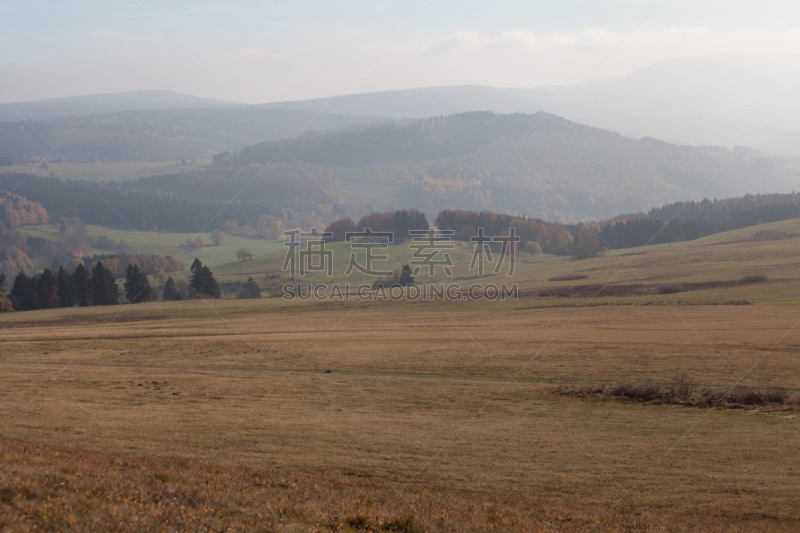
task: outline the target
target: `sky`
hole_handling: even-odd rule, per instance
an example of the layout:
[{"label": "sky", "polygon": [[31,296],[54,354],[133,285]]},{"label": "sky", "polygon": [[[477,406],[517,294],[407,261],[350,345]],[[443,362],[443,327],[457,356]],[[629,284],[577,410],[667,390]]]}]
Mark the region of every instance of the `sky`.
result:
[{"label": "sky", "polygon": [[178,0],[84,1],[4,0],[0,4],[0,104],[73,95],[160,89],[247,103],[260,103],[406,88],[472,84],[506,87],[568,85],[620,76],[652,64],[701,54],[800,53],[800,3],[789,1],[708,1],[582,0],[542,1],[407,0],[403,1],[315,0],[228,1]]}]

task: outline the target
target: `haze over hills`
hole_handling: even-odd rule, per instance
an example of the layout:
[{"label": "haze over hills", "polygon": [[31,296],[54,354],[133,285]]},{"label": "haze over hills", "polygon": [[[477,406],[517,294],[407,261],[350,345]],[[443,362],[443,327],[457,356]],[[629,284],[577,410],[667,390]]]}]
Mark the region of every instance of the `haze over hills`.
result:
[{"label": "haze over hills", "polygon": [[237,103],[223,100],[204,98],[166,90],[148,90],[105,94],[81,95],[33,101],[14,102],[0,105],[0,122],[16,122],[26,120],[49,120],[64,117],[84,117],[88,115],[99,115],[124,111],[161,110],[195,108],[209,109],[234,107]]},{"label": "haze over hills", "polygon": [[603,81],[587,82],[571,87],[543,87],[527,89],[507,89],[479,86],[441,87],[337,96],[332,98],[267,104],[263,107],[360,114],[398,118],[418,118],[481,110],[501,113],[546,111],[580,123],[610,129],[631,137],[654,137],[677,143],[698,145],[751,146],[773,152],[800,155],[800,144],[796,143],[800,111],[800,99],[795,97],[800,91],[800,55],[763,55],[748,56],[714,55],[692,57],[654,65],[621,77]]},{"label": "haze over hills", "polygon": [[213,152],[230,151],[261,141],[294,137],[308,130],[327,130],[394,119],[424,118],[476,111],[536,113],[542,110],[582,124],[608,129],[629,137],[652,137],[679,144],[726,146],[749,146],[777,154],[800,155],[800,93],[800,54],[739,56],[721,55],[695,57],[654,65],[619,78],[584,83],[573,87],[543,87],[527,89],[506,89],[481,86],[436,87],[339,96],[328,98],[247,106],[225,101],[201,98],[168,91],[154,91],[78,96],[0,106],[0,155],[19,160],[40,158],[50,153],[50,145],[60,144],[61,155],[72,161],[136,161],[211,156]]},{"label": "haze over hills", "polygon": [[737,196],[748,193],[793,191],[800,175],[753,150],[707,149],[676,145],[650,138],[631,139],[612,132],[575,123],[547,113],[502,115],[481,112],[363,127],[325,133],[310,133],[294,140],[264,143],[244,148],[237,154],[222,154],[214,159],[217,167],[233,167],[299,161],[330,169],[341,179],[343,201],[351,213],[361,214],[366,204],[376,209],[417,208],[432,214],[443,208],[485,210],[537,217],[549,220],[599,220],[627,212],[648,211],[651,207],[679,200]]},{"label": "haze over hills", "polygon": [[186,158],[209,158],[216,152],[238,149],[246,145],[270,139],[292,138],[306,131],[335,129],[377,120],[368,118],[299,110],[241,108],[232,106],[221,108],[187,108],[119,111],[114,113],[85,116],[78,115],[47,119],[0,123],[0,156],[10,157],[16,162],[46,158],[51,161],[63,159],[72,162],[119,161],[159,161]]}]

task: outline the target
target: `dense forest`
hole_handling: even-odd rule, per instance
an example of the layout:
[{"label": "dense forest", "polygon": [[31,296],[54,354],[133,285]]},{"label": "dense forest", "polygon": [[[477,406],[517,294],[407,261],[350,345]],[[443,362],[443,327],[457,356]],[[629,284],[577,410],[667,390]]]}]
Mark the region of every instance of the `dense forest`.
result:
[{"label": "dense forest", "polygon": [[529,242],[538,244],[534,249],[552,253],[585,256],[607,249],[616,249],[691,240],[717,233],[770,222],[800,218],[800,193],[785,194],[753,195],[730,199],[675,203],[651,210],[648,214],[638,213],[600,222],[572,224],[549,223],[542,220],[488,212],[442,210],[436,217],[435,224],[441,229],[453,230],[455,239],[468,241],[471,236],[477,235],[478,228],[483,228],[486,235],[505,235],[513,226],[522,246]]},{"label": "dense forest", "polygon": [[18,162],[40,160],[59,161],[63,159],[73,162],[145,161],[177,160],[183,158],[208,158],[214,153],[228,151],[268,139],[291,138],[309,129],[333,129],[364,122],[366,118],[299,111],[265,109],[232,106],[224,109],[188,109],[136,111],[124,111],[111,114],[63,117],[55,119],[0,123],[0,156],[9,157]]},{"label": "dense forest", "polygon": [[296,139],[259,143],[234,152],[216,154],[214,166],[231,167],[265,163],[302,161],[333,168],[344,184],[356,187],[369,175],[371,182],[385,184],[386,195],[367,199],[381,209],[402,206],[434,212],[445,207],[511,213],[555,221],[574,221],[610,218],[620,213],[639,211],[699,193],[714,197],[729,197],[759,191],[766,182],[776,192],[791,192],[800,175],[778,158],[747,149],[706,149],[676,145],[648,138],[632,139],[604,130],[576,124],[547,113],[502,115],[479,112],[324,132],[310,132]]},{"label": "dense forest", "polygon": [[[491,113],[471,113],[465,114],[370,126],[363,128],[351,128],[335,132],[310,132],[297,139],[271,141],[243,148],[236,154],[219,154],[213,158],[216,166],[239,165],[297,160],[333,166],[365,165],[394,160],[429,160],[473,153],[490,143],[500,139],[501,135],[518,136],[524,134],[531,125],[530,121],[524,120],[525,115],[495,115]],[[485,126],[487,121],[493,121],[492,127]]]},{"label": "dense forest", "polygon": [[302,166],[280,164],[230,169],[212,169],[122,182],[100,183],[16,174],[0,174],[0,189],[14,190],[17,195],[41,204],[53,217],[77,217],[89,224],[141,230],[159,229],[178,232],[207,231],[226,228],[226,222],[235,223],[237,227],[256,226],[261,215],[276,217],[285,223],[312,224],[330,216],[339,199],[337,178],[328,171]]}]

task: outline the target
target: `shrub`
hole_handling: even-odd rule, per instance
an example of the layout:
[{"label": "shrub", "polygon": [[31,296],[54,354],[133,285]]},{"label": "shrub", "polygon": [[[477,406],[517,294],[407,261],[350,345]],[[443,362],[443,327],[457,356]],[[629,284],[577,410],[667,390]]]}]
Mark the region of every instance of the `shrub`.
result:
[{"label": "shrub", "polygon": [[709,389],[705,389],[700,392],[697,402],[697,405],[701,407],[711,407],[718,406],[723,404],[725,399],[725,395],[721,392],[715,391]]},{"label": "shrub", "polygon": [[345,523],[350,527],[354,529],[361,530],[369,530],[372,524],[368,516],[359,513],[354,516],[351,516],[345,519]]},{"label": "shrub", "polygon": [[742,385],[738,385],[726,395],[726,400],[731,403],[746,405],[758,405],[764,403],[764,398],[762,394],[751,387]]},{"label": "shrub", "polygon": [[406,532],[411,532],[415,531],[415,522],[413,517],[409,516],[404,516],[402,517],[395,518],[384,523],[383,529],[387,531]]},{"label": "shrub", "polygon": [[652,401],[661,398],[661,391],[658,386],[649,381],[644,383],[635,385],[631,384],[625,384],[619,385],[611,389],[610,394],[613,396],[626,398],[639,401]]},{"label": "shrub", "polygon": [[664,285],[657,287],[657,294],[671,294],[678,293],[682,292],[682,288],[678,285]]},{"label": "shrub", "polygon": [[783,404],[788,400],[789,396],[788,391],[783,387],[774,385],[767,388],[763,395],[764,401],[768,403],[772,403]]},{"label": "shrub", "polygon": [[556,276],[548,279],[548,281],[568,281],[588,279],[588,275],[578,274],[568,274],[566,275]]},{"label": "shrub", "polygon": [[695,383],[693,379],[686,374],[680,374],[671,380],[668,386],[667,393],[670,401],[688,402],[691,399],[695,391]]},{"label": "shrub", "polygon": [[755,283],[764,282],[768,280],[767,276],[762,274],[756,275],[748,275],[742,278],[742,283]]}]

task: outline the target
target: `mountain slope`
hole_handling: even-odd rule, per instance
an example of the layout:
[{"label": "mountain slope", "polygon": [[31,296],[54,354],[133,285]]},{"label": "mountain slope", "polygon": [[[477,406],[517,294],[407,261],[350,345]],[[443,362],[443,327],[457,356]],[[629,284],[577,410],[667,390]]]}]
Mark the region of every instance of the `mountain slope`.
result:
[{"label": "mountain slope", "polygon": [[800,90],[800,55],[758,54],[748,56],[714,55],[691,57],[653,65],[618,78],[583,83],[572,87],[543,87],[523,89],[507,89],[477,86],[442,87],[338,96],[333,98],[268,104],[264,107],[374,115],[395,118],[418,118],[481,110],[501,113],[546,111],[577,122],[610,129],[632,137],[650,136],[674,142],[698,145],[753,146],[770,151],[800,155],[800,145],[793,139],[784,143],[784,134],[797,130],[796,124],[800,123],[800,101],[795,96]]},{"label": "mountain slope", "polygon": [[0,105],[0,122],[16,122],[26,120],[47,120],[73,116],[84,117],[89,114],[96,115],[126,111],[162,110],[188,108],[228,108],[234,106],[233,102],[198,97],[167,90],[150,90],[107,94],[81,95],[33,101],[17,102]]},{"label": "mountain slope", "polygon": [[257,107],[266,109],[286,109],[348,114],[364,116],[382,116],[394,119],[423,118],[442,115],[449,115],[473,111],[491,111],[500,113],[533,112],[540,110],[535,101],[537,96],[545,100],[552,99],[552,94],[545,89],[515,90],[502,89],[485,86],[470,85],[411,89],[357,94],[349,94],[332,97],[297,101],[289,101],[263,104]]},{"label": "mountain slope", "polygon": [[[186,157],[209,158],[215,152],[234,150],[246,145],[269,139],[291,138],[305,131],[316,129],[334,129],[370,121],[361,117],[324,114],[311,111],[256,109],[245,107],[229,107],[222,109],[191,108],[187,109],[122,111],[110,114],[64,117],[55,119],[0,123],[0,156],[11,157],[14,161],[37,160],[46,156],[51,162],[60,158],[73,162],[114,161],[151,161],[174,160]],[[57,148],[57,153],[53,152],[51,146]]]},{"label": "mountain slope", "polygon": [[758,192],[789,192],[797,186],[799,174],[781,167],[756,152],[733,151],[722,148],[711,150],[676,145],[650,138],[634,140],[611,132],[577,124],[547,113],[503,115],[482,112],[356,128],[335,132],[308,134],[294,140],[262,143],[242,149],[238,154],[223,154],[214,159],[217,166],[236,166],[280,162],[303,161],[332,168],[344,185],[344,202],[355,213],[360,213],[367,202],[377,210],[397,207],[422,209],[432,214],[441,209],[483,209],[549,219],[582,220],[608,218],[624,212],[648,211],[651,207],[679,200],[734,196]]}]

